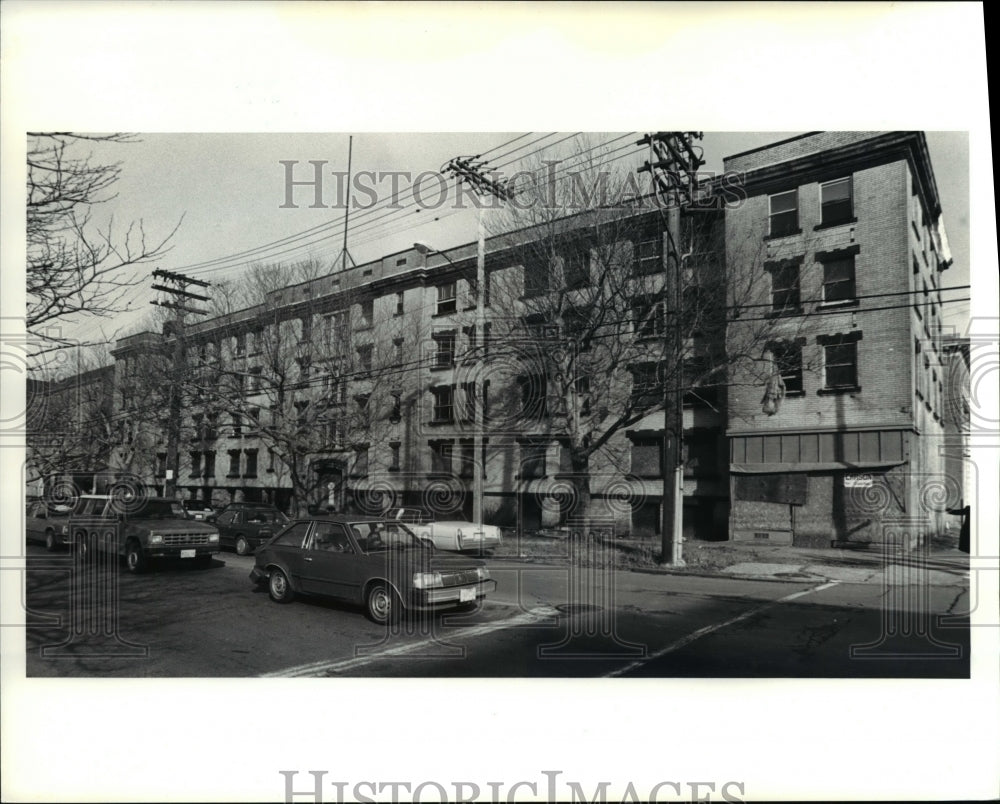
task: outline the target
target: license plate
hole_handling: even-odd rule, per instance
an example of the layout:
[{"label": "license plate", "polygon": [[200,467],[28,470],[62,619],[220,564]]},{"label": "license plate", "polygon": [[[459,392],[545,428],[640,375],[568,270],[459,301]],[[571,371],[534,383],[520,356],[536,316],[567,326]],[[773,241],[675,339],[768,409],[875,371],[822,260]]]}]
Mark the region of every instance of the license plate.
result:
[{"label": "license plate", "polygon": [[196,554],[196,549],[184,549],[180,551],[180,558],[195,558]]},{"label": "license plate", "polygon": [[476,592],[475,588],[463,588],[459,590],[460,593],[459,602],[470,602],[476,600]]}]

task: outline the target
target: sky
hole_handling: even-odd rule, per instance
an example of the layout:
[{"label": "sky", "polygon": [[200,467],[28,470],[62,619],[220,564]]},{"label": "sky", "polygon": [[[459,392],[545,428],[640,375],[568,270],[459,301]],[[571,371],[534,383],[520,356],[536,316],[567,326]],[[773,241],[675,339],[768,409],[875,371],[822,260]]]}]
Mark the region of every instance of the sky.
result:
[{"label": "sky", "polygon": [[[141,219],[150,239],[163,238],[177,225],[165,258],[140,271],[123,316],[102,320],[91,318],[67,330],[82,340],[110,339],[142,326],[155,296],[148,273],[153,267],[180,272],[207,282],[236,279],[254,262],[274,263],[313,259],[332,268],[343,252],[343,211],[332,171],[347,172],[349,150],[352,174],[406,172],[411,178],[427,171],[437,173],[445,162],[456,156],[482,154],[507,175],[540,159],[565,159],[560,168],[572,169],[573,132],[419,133],[358,133],[316,134],[137,134],[135,143],[83,145],[97,163],[121,163],[115,197],[95,209],[95,220],[104,224],[113,216],[116,228]],[[392,179],[365,175],[360,180],[380,193],[377,205],[371,210],[351,208],[347,249],[356,264],[423,242],[439,250],[475,240],[477,220],[473,209],[456,210],[450,200],[442,204],[438,180],[427,176],[419,186],[424,206],[412,203],[413,178],[398,179],[399,210],[385,208],[393,192]],[[968,137],[964,132],[927,132],[927,136],[954,261],[944,285],[967,285],[969,273]],[[704,148],[704,171],[721,172],[724,157],[802,132],[706,132],[699,144]],[[645,149],[634,144],[643,132],[587,132],[588,144],[606,143],[615,167],[633,170],[646,156]],[[314,179],[313,161],[324,162],[323,209],[310,208],[316,198],[311,186],[295,188],[288,206],[286,175],[299,182]],[[964,332],[968,303],[944,304],[945,322]],[[371,196],[354,191],[352,204],[372,204]]]}]

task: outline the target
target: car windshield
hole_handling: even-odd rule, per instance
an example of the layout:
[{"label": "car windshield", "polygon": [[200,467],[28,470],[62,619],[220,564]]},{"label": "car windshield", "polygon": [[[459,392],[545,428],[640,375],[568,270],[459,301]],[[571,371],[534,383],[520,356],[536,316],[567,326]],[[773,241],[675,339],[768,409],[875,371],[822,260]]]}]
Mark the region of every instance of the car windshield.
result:
[{"label": "car windshield", "polygon": [[361,522],[351,523],[350,527],[362,550],[369,553],[390,550],[396,550],[413,548],[418,550],[422,547],[421,543],[413,533],[403,524],[396,522]]},{"label": "car windshield", "polygon": [[166,519],[185,518],[183,505],[178,501],[156,500],[148,500],[139,511],[134,514],[135,518],[148,519]]},{"label": "car windshield", "polygon": [[414,508],[399,508],[395,520],[409,524],[426,524],[431,522],[431,518],[425,512],[420,509]]}]

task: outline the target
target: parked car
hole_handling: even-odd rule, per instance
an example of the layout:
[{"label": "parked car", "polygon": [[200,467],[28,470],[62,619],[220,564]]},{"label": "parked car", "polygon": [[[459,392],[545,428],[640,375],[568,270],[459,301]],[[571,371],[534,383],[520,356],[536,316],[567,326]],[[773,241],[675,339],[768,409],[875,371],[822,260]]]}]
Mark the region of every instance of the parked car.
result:
[{"label": "parked car", "polygon": [[419,538],[430,541],[437,549],[459,552],[489,553],[501,545],[502,539],[500,528],[492,525],[477,525],[469,521],[436,519],[433,515],[423,509],[414,507],[405,507],[389,511],[388,518],[407,524]]},{"label": "parked car", "polygon": [[277,508],[268,504],[246,503],[232,503],[212,520],[219,530],[221,546],[230,547],[239,555],[248,555],[288,523],[289,519]]},{"label": "parked car", "polygon": [[70,545],[71,541],[68,523],[71,506],[55,504],[45,501],[35,501],[28,504],[26,508],[26,540],[44,543],[48,551],[52,552]]},{"label": "parked car", "polygon": [[215,510],[208,502],[201,500],[188,499],[181,502],[188,518],[198,521],[208,521],[210,517],[215,516]]},{"label": "parked car", "polygon": [[88,560],[98,551],[116,554],[124,557],[127,570],[136,574],[145,571],[152,560],[166,558],[193,559],[206,564],[219,550],[219,536],[216,528],[206,523],[189,521],[180,500],[156,497],[128,499],[118,496],[82,494],[69,518],[69,527],[74,546],[83,560]]},{"label": "parked car", "polygon": [[267,583],[269,595],[277,603],[288,603],[299,593],[337,598],[363,606],[369,618],[380,625],[401,617],[404,611],[446,608],[473,609],[481,605],[485,598],[496,586],[483,562],[469,557],[440,554],[420,539],[403,523],[376,518],[330,515],[294,521],[258,549],[250,578],[256,583]]}]

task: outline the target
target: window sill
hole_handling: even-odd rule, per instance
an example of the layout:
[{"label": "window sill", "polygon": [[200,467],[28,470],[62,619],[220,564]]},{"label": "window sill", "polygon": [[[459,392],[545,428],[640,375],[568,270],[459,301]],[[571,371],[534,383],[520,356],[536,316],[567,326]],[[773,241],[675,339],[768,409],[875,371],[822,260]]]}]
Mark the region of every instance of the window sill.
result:
[{"label": "window sill", "polygon": [[843,386],[845,387],[825,388],[821,388],[817,390],[817,395],[822,396],[828,395],[849,394],[861,392],[861,386]]},{"label": "window sill", "polygon": [[786,389],[785,394],[785,398],[791,398],[804,397],[805,395],[804,390],[794,390],[790,391]]},{"label": "window sill", "polygon": [[857,298],[833,301],[827,301],[817,304],[817,310],[821,310],[856,307],[860,304]]},{"label": "window sill", "polygon": [[857,223],[857,217],[852,217],[852,218],[841,220],[825,223],[821,223],[813,227],[814,232],[846,225],[852,225]]},{"label": "window sill", "polygon": [[456,423],[452,418],[447,420],[434,420],[427,422],[427,426],[436,427],[453,425]]},{"label": "window sill", "polygon": [[797,236],[802,234],[802,229],[797,229],[789,232],[778,234],[769,234],[764,236],[763,238],[764,242],[768,241]]},{"label": "window sill", "polygon": [[440,372],[449,370],[454,369],[455,365],[453,362],[448,364],[437,364],[430,367],[430,371],[435,372]]},{"label": "window sill", "polygon": [[439,318],[448,316],[453,315],[457,313],[457,308],[455,309],[443,311],[439,310],[433,314],[432,314],[431,318]]},{"label": "window sill", "polygon": [[798,307],[790,307],[775,311],[775,309],[765,314],[765,318],[771,319],[775,318],[790,317],[800,315],[802,314],[802,309],[799,305]]}]

